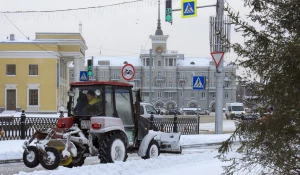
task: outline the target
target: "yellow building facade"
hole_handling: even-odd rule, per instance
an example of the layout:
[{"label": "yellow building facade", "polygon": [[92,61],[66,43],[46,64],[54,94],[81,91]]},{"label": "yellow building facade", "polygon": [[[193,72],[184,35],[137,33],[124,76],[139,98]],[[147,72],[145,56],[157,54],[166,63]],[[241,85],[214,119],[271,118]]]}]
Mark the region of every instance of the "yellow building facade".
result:
[{"label": "yellow building facade", "polygon": [[9,38],[0,41],[0,112],[4,110],[14,110],[18,111],[23,109],[27,112],[57,112],[59,106],[66,106],[67,100],[67,93],[69,86],[68,63],[74,61],[78,78],[80,70],[84,70],[84,62],[85,52],[87,49],[84,38],[82,37],[80,33],[36,33],[34,40],[17,40],[12,33]]}]

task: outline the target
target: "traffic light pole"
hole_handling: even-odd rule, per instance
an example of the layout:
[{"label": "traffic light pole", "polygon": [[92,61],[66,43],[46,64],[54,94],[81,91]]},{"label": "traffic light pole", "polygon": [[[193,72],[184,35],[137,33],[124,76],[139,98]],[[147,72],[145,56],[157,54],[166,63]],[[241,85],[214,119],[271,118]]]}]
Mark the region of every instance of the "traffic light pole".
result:
[{"label": "traffic light pole", "polygon": [[[224,91],[223,86],[224,82],[223,67],[223,58],[216,69],[216,99],[215,120],[215,133],[218,134],[222,134],[223,132],[223,95]],[[217,1],[216,5],[211,5],[201,6],[197,6],[197,10],[199,8],[214,7],[216,6],[216,25],[215,30],[219,32],[220,33],[216,35],[216,42],[214,50],[216,52],[223,52],[223,50],[221,38],[224,34],[223,24],[223,20],[224,10],[223,12],[224,4],[224,0],[217,0]],[[172,0],[166,0],[166,22],[170,22],[172,25],[172,13],[170,12],[177,11],[181,11],[181,9],[172,9]]]}]

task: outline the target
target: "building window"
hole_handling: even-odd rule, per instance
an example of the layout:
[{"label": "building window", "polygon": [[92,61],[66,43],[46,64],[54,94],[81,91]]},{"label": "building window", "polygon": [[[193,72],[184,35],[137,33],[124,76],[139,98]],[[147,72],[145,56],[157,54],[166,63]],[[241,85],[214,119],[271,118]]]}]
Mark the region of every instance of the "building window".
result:
[{"label": "building window", "polygon": [[140,87],[140,83],[138,82],[136,82],[136,87]]},{"label": "building window", "polygon": [[180,72],[180,79],[184,79],[184,73],[182,72]]},{"label": "building window", "polygon": [[158,78],[163,78],[161,76],[161,72],[159,70],[158,75],[157,73]]},{"label": "building window", "polygon": [[201,98],[205,98],[206,97],[206,93],[205,92],[201,92]]},{"label": "building window", "polygon": [[229,83],[226,82],[225,85],[226,89],[227,88],[229,87]]},{"label": "building window", "polygon": [[173,66],[173,59],[171,58],[169,58],[169,66]]},{"label": "building window", "polygon": [[71,73],[71,78],[74,78],[74,73]]},{"label": "building window", "polygon": [[169,82],[169,87],[172,87],[172,82]]},{"label": "building window", "polygon": [[38,65],[29,65],[29,75],[38,75]]},{"label": "building window", "polygon": [[101,75],[102,73],[102,77],[105,77],[105,73],[106,75],[105,71],[102,71]]},{"label": "building window", "polygon": [[29,89],[29,105],[38,105],[38,89]]},{"label": "building window", "polygon": [[172,98],[173,97],[171,92],[169,92],[168,95],[169,98]]},{"label": "building window", "polygon": [[162,87],[161,83],[158,83],[158,87]]},{"label": "building window", "polygon": [[213,87],[216,87],[216,83],[215,81]]},{"label": "building window", "polygon": [[169,77],[172,77],[172,72],[170,72],[169,75]]},{"label": "building window", "polygon": [[225,99],[228,99],[229,95],[228,96],[228,92],[225,92]]},{"label": "building window", "polygon": [[212,97],[215,97],[215,93],[212,93]]},{"label": "building window", "polygon": [[161,95],[161,92],[157,92],[157,97],[159,98],[163,97]]},{"label": "building window", "polygon": [[117,77],[118,73],[117,72],[113,72],[113,79],[118,79],[118,75]]},{"label": "building window", "polygon": [[146,66],[150,66],[150,58],[146,58]]},{"label": "building window", "polygon": [[146,87],[149,87],[149,82],[146,82]]},{"label": "building window", "polygon": [[16,65],[14,64],[15,65],[9,64],[6,66],[6,75],[16,75]]},{"label": "building window", "polygon": [[158,61],[158,66],[161,66],[161,61]]}]

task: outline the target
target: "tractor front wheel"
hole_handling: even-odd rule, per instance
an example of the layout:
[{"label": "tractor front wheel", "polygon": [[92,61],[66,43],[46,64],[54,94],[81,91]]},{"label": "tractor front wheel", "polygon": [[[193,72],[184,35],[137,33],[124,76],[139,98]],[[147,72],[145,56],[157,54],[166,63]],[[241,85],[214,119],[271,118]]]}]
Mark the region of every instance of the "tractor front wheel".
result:
[{"label": "tractor front wheel", "polygon": [[60,164],[61,159],[60,154],[60,153],[57,148],[51,147],[45,147],[46,154],[49,156],[46,157],[42,155],[44,154],[41,154],[41,158],[40,162],[42,166],[46,169],[51,170],[56,169]]},{"label": "tractor front wheel", "polygon": [[153,139],[152,139],[148,146],[147,150],[146,155],[141,158],[145,159],[154,158],[159,156],[160,154],[160,148],[157,141]]},{"label": "tractor front wheel", "polygon": [[125,162],[128,156],[127,154],[127,150],[125,142],[125,136],[118,132],[113,132],[109,133],[100,140],[99,145],[99,155],[100,163],[113,163],[118,161],[122,161]]},{"label": "tractor front wheel", "polygon": [[26,149],[23,153],[23,161],[26,166],[30,168],[33,168],[39,165],[39,149],[38,151],[37,147],[33,146],[28,146],[27,148],[27,152]]}]

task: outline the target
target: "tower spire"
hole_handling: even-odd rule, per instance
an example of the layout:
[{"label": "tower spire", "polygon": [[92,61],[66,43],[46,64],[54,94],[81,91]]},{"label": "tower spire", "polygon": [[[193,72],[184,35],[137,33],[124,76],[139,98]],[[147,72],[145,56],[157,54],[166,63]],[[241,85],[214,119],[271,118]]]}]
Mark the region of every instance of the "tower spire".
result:
[{"label": "tower spire", "polygon": [[160,0],[158,0],[158,16],[157,29],[155,33],[155,35],[163,35],[163,30],[162,32],[161,27],[160,12]]}]

